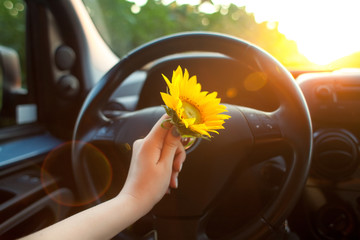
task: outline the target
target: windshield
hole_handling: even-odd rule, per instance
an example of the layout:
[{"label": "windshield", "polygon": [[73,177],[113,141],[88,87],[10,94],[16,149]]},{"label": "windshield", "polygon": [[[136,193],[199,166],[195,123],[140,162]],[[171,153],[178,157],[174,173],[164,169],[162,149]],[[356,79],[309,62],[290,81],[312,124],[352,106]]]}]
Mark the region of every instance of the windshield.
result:
[{"label": "windshield", "polygon": [[229,34],[246,40],[264,49],[276,58],[287,68],[299,70],[304,69],[308,70],[327,69],[360,68],[360,33],[357,29],[356,23],[360,23],[360,15],[357,11],[360,7],[360,2],[356,0],[273,0],[175,0],[121,0],[117,1],[109,0],[83,0],[96,26],[105,40],[117,55],[121,57],[137,46],[165,35],[185,31],[211,31]]}]

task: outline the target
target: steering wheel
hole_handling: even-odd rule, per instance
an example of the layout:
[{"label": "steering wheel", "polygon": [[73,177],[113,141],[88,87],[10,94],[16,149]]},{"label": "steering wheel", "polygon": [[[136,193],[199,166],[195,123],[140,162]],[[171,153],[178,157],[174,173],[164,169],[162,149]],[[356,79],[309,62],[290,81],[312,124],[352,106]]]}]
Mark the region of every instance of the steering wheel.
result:
[{"label": "steering wheel", "polygon": [[[255,214],[246,226],[228,235],[229,239],[258,239],[279,230],[294,206],[306,181],[311,159],[312,141],[312,128],[309,112],[304,97],[290,73],[269,54],[245,41],[222,34],[189,32],[168,36],[151,42],[136,49],[116,64],[91,91],[85,101],[79,114],[74,132],[73,157],[72,161],[75,179],[80,195],[85,196],[96,195],[93,179],[89,173],[80,153],[84,145],[79,143],[100,140],[110,145],[132,144],[135,140],[146,135],[151,128],[164,112],[161,106],[152,107],[121,113],[115,118],[106,118],[101,111],[113,92],[130,74],[155,60],[174,54],[188,52],[204,52],[219,53],[260,71],[268,76],[268,83],[278,96],[279,106],[275,111],[270,112],[234,105],[227,105],[228,113],[231,117],[225,124],[225,129],[210,141],[199,140],[187,154],[187,159],[180,177],[181,184],[179,189],[164,197],[153,210],[155,228],[159,239],[209,239],[202,226],[207,222],[207,218],[220,200],[227,186],[234,184],[234,170],[252,161],[267,161],[267,157],[261,158],[254,157],[262,154],[269,156],[280,154],[286,156],[286,169],[277,194],[270,200],[259,214]],[[176,224],[180,227],[170,227]]]}]

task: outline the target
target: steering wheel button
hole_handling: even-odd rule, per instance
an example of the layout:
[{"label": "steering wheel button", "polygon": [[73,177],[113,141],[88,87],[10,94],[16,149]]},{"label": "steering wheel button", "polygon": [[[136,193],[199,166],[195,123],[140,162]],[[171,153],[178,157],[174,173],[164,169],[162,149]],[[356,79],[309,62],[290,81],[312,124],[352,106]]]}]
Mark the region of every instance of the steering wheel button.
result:
[{"label": "steering wheel button", "polygon": [[260,140],[277,138],[281,137],[281,132],[276,122],[272,117],[267,114],[263,112],[251,109],[243,109],[242,111],[244,114],[247,120],[251,130],[255,138],[255,140]]}]

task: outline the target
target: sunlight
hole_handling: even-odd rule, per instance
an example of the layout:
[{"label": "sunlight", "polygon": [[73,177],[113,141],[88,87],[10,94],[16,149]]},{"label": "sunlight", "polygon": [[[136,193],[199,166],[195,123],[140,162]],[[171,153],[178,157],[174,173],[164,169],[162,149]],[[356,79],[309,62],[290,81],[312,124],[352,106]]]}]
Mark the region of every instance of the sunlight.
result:
[{"label": "sunlight", "polygon": [[[348,0],[344,1],[338,0],[270,0],[212,0],[213,5],[206,1],[202,3],[200,0],[176,0],[179,5],[186,4],[199,5],[199,11],[207,14],[211,14],[220,9],[221,14],[226,14],[230,4],[234,4],[238,6],[245,6],[246,11],[254,14],[256,22],[260,23],[266,21],[270,29],[278,26],[279,32],[283,33],[287,38],[296,41],[299,51],[313,63],[323,65],[328,64],[337,59],[344,57],[360,50],[360,32],[355,29],[355,23],[360,23],[360,14],[357,13],[360,8],[360,0]],[[127,0],[135,3],[136,5],[141,6],[147,2],[147,0]],[[169,4],[175,0],[162,0],[163,5]],[[236,21],[236,16],[231,17]]]},{"label": "sunlight", "polygon": [[212,4],[208,2],[205,2],[200,5],[199,6],[199,11],[203,12],[207,14],[212,14],[218,11],[218,8]]},{"label": "sunlight", "polygon": [[343,57],[360,50],[360,32],[354,29],[354,23],[360,22],[360,15],[357,13],[360,8],[360,2],[355,0],[341,1],[317,0],[319,1],[307,0],[300,1],[278,0],[273,1],[261,0],[244,0],[242,5],[246,5],[246,10],[253,13],[257,22],[270,21],[275,21],[279,22],[278,28],[281,33],[285,34],[288,39],[295,40],[301,53],[305,55],[312,62],[318,64],[327,64],[339,58]]}]

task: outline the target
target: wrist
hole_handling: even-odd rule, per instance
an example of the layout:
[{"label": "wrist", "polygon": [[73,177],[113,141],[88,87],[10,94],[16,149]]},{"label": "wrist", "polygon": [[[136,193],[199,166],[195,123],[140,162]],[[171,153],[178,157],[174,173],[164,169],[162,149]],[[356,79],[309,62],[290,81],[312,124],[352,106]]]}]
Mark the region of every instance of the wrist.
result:
[{"label": "wrist", "polygon": [[113,199],[118,202],[120,206],[125,206],[131,211],[139,218],[144,216],[145,215],[152,209],[153,205],[143,199],[139,199],[139,198],[127,192],[123,191],[122,191]]}]

